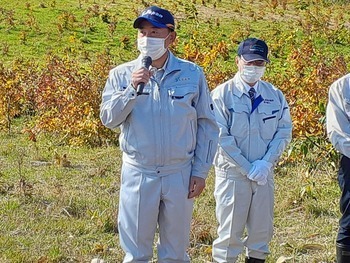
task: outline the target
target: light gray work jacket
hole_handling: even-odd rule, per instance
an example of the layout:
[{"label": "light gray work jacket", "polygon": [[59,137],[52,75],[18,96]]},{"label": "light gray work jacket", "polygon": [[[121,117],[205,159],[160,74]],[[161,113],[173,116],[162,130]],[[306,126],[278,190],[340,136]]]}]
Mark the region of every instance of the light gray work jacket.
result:
[{"label": "light gray work jacket", "polygon": [[350,73],[336,80],[330,87],[329,92],[329,97],[326,114],[327,133],[332,144],[340,153],[350,158]]},{"label": "light gray work jacket", "polygon": [[131,73],[142,67],[141,56],[137,59],[118,66],[111,70],[102,95],[102,103],[100,107],[100,119],[105,126],[112,129],[120,126],[120,146],[123,153],[123,161],[143,170],[158,171],[164,173],[178,170],[192,163],[192,171],[191,175],[206,178],[216,150],[218,137],[218,129],[215,119],[212,102],[205,77],[201,68],[191,62],[177,58],[169,51],[169,55],[163,76],[158,81],[153,75],[143,90],[150,94],[136,96],[136,92],[131,83]]},{"label": "light gray work jacket", "polygon": [[217,173],[221,171],[224,174],[240,174],[246,176],[252,167],[252,162],[256,160],[262,159],[269,162],[274,165],[283,152],[290,141],[292,136],[292,123],[288,104],[282,92],[269,83],[259,79],[259,93],[253,108],[250,98],[238,73],[233,78],[215,88],[212,92],[212,98],[214,103],[216,118],[220,129],[218,150],[214,159],[214,163]]}]

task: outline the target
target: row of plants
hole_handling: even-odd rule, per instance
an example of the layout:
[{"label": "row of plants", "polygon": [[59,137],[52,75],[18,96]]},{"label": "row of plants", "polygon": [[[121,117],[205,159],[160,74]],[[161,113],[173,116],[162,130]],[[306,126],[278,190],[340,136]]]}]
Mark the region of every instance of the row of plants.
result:
[{"label": "row of plants", "polygon": [[[254,4],[250,1],[198,1],[184,2],[178,0],[171,3],[162,0],[163,6],[174,11],[178,26],[178,40],[171,50],[178,56],[193,61],[202,66],[206,74],[210,90],[234,75],[237,69],[234,60],[237,44],[245,38],[252,36],[264,39],[270,47],[270,58],[272,62],[268,67],[265,79],[279,87],[285,94],[290,105],[294,128],[293,137],[299,139],[289,157],[300,156],[300,151],[305,155],[311,147],[321,147],[324,156],[332,156],[332,151],[327,141],[324,126],[324,120],[328,88],[333,81],[347,72],[347,47],[350,42],[348,18],[342,11],[346,4],[321,1],[267,1],[263,3]],[[129,18],[115,15],[121,12],[116,1],[104,5],[95,1],[78,1],[76,8],[58,11],[58,3],[53,1],[34,6],[29,2],[22,5],[21,18],[16,17],[16,9],[8,9],[0,7],[2,17],[0,26],[6,31],[8,42],[11,36],[17,36],[20,41],[19,45],[30,46],[36,35],[44,34],[47,38],[47,42],[61,45],[61,53],[50,49],[40,55],[38,60],[27,57],[18,57],[11,59],[10,50],[15,48],[2,41],[3,62],[0,68],[0,126],[10,134],[13,118],[22,117],[26,123],[24,131],[28,133],[30,140],[36,141],[42,133],[52,133],[64,143],[79,144],[101,145],[108,141],[115,141],[115,134],[102,126],[99,120],[100,95],[110,69],[115,65],[136,57],[135,39],[136,33]],[[155,3],[144,1],[139,1],[130,9],[129,15],[136,16],[144,7]],[[40,26],[41,16],[35,14],[50,10],[51,26]],[[225,2],[229,2],[234,7],[230,10],[225,10]]]}]

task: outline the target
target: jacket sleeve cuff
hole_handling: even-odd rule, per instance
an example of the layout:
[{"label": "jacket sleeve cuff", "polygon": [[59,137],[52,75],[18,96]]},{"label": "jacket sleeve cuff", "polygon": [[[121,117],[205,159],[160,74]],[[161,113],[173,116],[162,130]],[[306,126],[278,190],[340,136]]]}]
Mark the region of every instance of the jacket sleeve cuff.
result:
[{"label": "jacket sleeve cuff", "polygon": [[131,83],[125,90],[124,93],[125,97],[129,98],[130,99],[135,99],[136,97],[136,91],[134,87],[133,87]]}]

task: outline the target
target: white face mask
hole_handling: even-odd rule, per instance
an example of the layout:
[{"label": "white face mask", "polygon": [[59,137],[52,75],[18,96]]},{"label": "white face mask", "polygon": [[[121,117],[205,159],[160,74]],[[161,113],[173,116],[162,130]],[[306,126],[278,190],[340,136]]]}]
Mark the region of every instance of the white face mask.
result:
[{"label": "white face mask", "polygon": [[254,83],[261,79],[261,78],[264,74],[266,67],[262,66],[252,66],[244,65],[242,71],[240,71],[240,75],[243,80],[249,84]]},{"label": "white face mask", "polygon": [[149,56],[151,57],[153,61],[158,59],[163,55],[164,55],[167,50],[167,48],[165,48],[165,41],[169,35],[165,38],[144,37],[142,37],[137,39],[138,49],[144,57],[145,56]]}]

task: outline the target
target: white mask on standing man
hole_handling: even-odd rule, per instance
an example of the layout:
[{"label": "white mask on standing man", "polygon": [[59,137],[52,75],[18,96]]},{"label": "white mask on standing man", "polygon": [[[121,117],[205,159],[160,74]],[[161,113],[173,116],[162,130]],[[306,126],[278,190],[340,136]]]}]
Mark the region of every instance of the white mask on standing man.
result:
[{"label": "white mask on standing man", "polygon": [[244,65],[242,70],[240,72],[241,77],[245,82],[250,83],[254,83],[258,81],[263,77],[266,67],[264,66],[254,66]]},{"label": "white mask on standing man", "polygon": [[151,60],[156,60],[160,58],[167,50],[165,46],[165,41],[168,37],[169,35],[165,38],[144,37],[137,39],[138,49],[143,56],[149,56],[153,59]]}]

